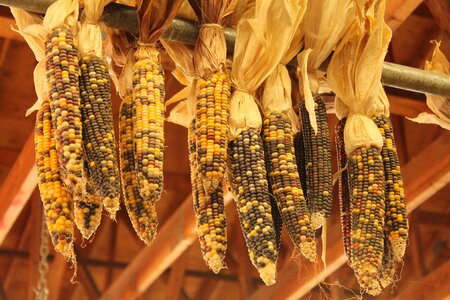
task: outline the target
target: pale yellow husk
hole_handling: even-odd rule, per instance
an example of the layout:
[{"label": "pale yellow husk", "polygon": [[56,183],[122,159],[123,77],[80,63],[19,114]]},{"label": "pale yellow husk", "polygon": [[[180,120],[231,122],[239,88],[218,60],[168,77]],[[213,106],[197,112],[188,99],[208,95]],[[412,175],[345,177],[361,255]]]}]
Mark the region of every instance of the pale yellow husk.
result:
[{"label": "pale yellow husk", "polygon": [[[425,112],[421,113],[415,118],[406,118],[412,121],[419,123],[432,124],[436,124],[440,126],[445,129],[450,130],[450,99],[440,96],[428,94],[426,96],[427,107],[428,106],[434,114]],[[431,42],[435,44],[435,48],[432,57],[430,61],[426,61],[425,66],[425,70],[441,73],[446,75],[450,75],[450,66],[449,61],[441,51],[440,48],[440,42],[433,41]]]},{"label": "pale yellow husk", "polygon": [[390,29],[384,22],[384,2],[375,2],[365,11],[360,13],[364,18],[355,20],[334,53],[328,68],[328,83],[339,99],[335,107],[337,115],[342,116],[347,115],[347,121],[344,131],[345,150],[350,153],[357,148],[375,146],[381,149],[383,145],[383,140],[380,132],[371,117],[381,114],[386,112],[386,105],[380,91],[380,85],[382,65],[392,33]]}]

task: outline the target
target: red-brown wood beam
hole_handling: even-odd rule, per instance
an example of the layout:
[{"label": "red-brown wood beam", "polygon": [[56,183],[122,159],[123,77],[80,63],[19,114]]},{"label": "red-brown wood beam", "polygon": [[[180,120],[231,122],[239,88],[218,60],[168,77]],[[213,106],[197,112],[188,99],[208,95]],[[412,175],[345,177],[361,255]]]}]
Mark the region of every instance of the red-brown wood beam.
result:
[{"label": "red-brown wood beam", "polygon": [[32,224],[30,239],[29,250],[30,255],[28,261],[28,292],[27,299],[31,300],[35,299],[35,295],[34,291],[37,285],[39,277],[40,248],[41,242],[42,216],[43,212],[38,190],[36,189],[32,195],[30,199],[31,203],[31,217],[28,221]]},{"label": "red-brown wood beam", "polygon": [[[192,206],[192,195],[189,195],[167,221],[159,231],[156,239],[151,247],[147,247],[138,254],[129,265],[112,284],[103,295],[101,299],[134,299],[146,291],[146,290],[168,267],[174,263],[194,241],[197,237],[196,223]],[[227,192],[224,197],[226,205],[232,201],[231,193]]]},{"label": "red-brown wood beam", "polygon": [[447,38],[450,38],[450,3],[449,1],[441,0],[424,0],[434,18],[435,21],[443,32],[447,35]]},{"label": "red-brown wood beam", "polygon": [[176,300],[181,298],[181,290],[183,286],[184,277],[187,264],[187,259],[185,255],[181,255],[175,262],[171,267],[169,276],[167,284],[167,288],[166,299],[169,300]]},{"label": "red-brown wood beam", "polygon": [[0,245],[2,244],[6,236],[15,222],[37,185],[37,175],[35,163],[34,140],[34,133],[31,133],[22,150],[11,169],[0,190]]},{"label": "red-brown wood beam", "polygon": [[55,258],[51,264],[50,264],[47,278],[49,294],[48,300],[56,300],[61,299],[60,295],[62,287],[65,282],[65,273],[68,266],[66,262],[64,257],[60,254],[55,254]]},{"label": "red-brown wood beam", "polygon": [[400,96],[388,94],[388,97],[390,105],[390,113],[396,115],[404,116],[409,117],[415,117],[419,114],[423,112],[427,112],[431,113],[431,111],[427,106],[425,101],[415,100]]},{"label": "red-brown wood beam", "polygon": [[385,20],[387,24],[390,28],[394,31],[403,24],[403,23],[414,11],[424,0],[391,0],[386,2],[386,7]]},{"label": "red-brown wood beam", "polygon": [[[450,182],[450,132],[445,131],[442,135],[408,163],[403,169],[408,214]],[[327,248],[327,265],[326,269],[320,261],[316,267],[309,270],[302,270],[301,276],[298,275],[298,270],[297,265],[293,261],[288,264],[286,268],[279,273],[276,285],[262,287],[253,294],[250,298],[259,300],[268,299],[299,299],[311,290],[318,284],[346,263],[347,258],[343,251],[342,240],[339,240]]]},{"label": "red-brown wood beam", "polygon": [[420,280],[415,282],[409,289],[405,290],[393,299],[404,300],[412,300],[435,299],[449,299],[450,295],[450,261],[448,261],[442,265]]}]

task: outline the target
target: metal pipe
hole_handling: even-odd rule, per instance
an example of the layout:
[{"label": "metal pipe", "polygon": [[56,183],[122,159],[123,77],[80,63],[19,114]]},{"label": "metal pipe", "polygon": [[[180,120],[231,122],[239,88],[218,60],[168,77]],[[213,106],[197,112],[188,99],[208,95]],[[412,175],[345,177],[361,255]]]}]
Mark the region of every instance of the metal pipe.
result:
[{"label": "metal pipe", "polygon": [[[382,73],[382,83],[383,85],[409,91],[439,95],[450,98],[450,76],[396,64],[384,62]],[[111,3],[105,7],[102,20],[107,26],[130,32],[137,32],[137,23],[136,8],[115,3]],[[175,19],[169,29],[164,33],[163,37],[170,40],[175,40],[193,46],[199,33],[199,26],[194,22],[176,18]],[[32,12],[41,13],[45,13],[49,5],[57,0],[0,0],[0,5],[22,8]],[[224,29],[228,52],[232,55],[236,34],[235,30],[230,28]],[[329,60],[327,60],[319,69],[326,70]],[[289,65],[296,65],[295,59]]]}]

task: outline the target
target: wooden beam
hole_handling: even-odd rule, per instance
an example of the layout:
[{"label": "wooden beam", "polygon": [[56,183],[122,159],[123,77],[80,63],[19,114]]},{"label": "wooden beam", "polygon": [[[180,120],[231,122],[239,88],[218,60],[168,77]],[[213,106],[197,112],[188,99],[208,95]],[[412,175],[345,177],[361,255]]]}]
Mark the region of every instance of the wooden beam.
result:
[{"label": "wooden beam", "polygon": [[29,247],[28,272],[28,292],[27,299],[31,300],[35,299],[35,291],[39,277],[40,250],[43,213],[42,206],[39,195],[39,192],[36,188],[35,191],[31,197],[31,217],[29,220],[33,225],[31,229],[32,234],[30,236],[29,240],[30,242]]},{"label": "wooden beam", "polygon": [[[450,139],[450,132],[445,131],[441,136],[408,163],[403,169],[405,188],[407,195],[407,210],[408,214],[450,182]],[[317,267],[306,271],[302,270],[301,278],[298,275],[298,269],[296,263],[291,261],[286,268],[279,273],[276,285],[262,287],[251,296],[251,299],[298,299],[305,295],[318,284],[346,263],[347,258],[343,250],[342,239],[327,247],[327,265],[326,269],[320,261]]]},{"label": "wooden beam", "polygon": [[[102,299],[134,299],[140,295],[181,255],[193,242],[197,238],[196,223],[192,206],[192,195],[189,195],[184,201],[180,207],[176,210],[159,231],[156,239],[151,247],[147,247],[139,253],[135,258],[113,283],[102,296]],[[224,197],[226,205],[231,202],[232,197],[231,193],[227,192]]]},{"label": "wooden beam", "polygon": [[64,257],[60,254],[56,254],[55,258],[51,264],[50,264],[47,278],[49,294],[48,300],[56,300],[61,299],[60,295],[62,288],[63,284],[65,281],[65,276],[66,269],[68,265],[66,262]]},{"label": "wooden beam", "polygon": [[387,1],[387,5],[386,9],[385,20],[388,26],[394,31],[406,20],[423,1],[424,0],[391,0]]},{"label": "wooden beam", "polygon": [[416,212],[416,216],[417,222],[418,222],[423,226],[432,226],[439,227],[446,230],[450,227],[450,219],[447,214],[443,213],[442,214],[438,213],[421,210],[420,210]]},{"label": "wooden beam", "polygon": [[431,111],[427,106],[425,101],[415,100],[396,95],[388,94],[388,98],[390,105],[390,113],[396,115],[408,117],[415,117],[419,114],[423,112],[427,112],[431,113]]},{"label": "wooden beam", "polygon": [[35,163],[34,140],[34,133],[32,133],[27,140],[21,152],[15,162],[3,184],[0,190],[0,245],[2,244],[6,236],[15,222],[37,185],[37,175]]},{"label": "wooden beam", "polygon": [[181,298],[181,290],[183,286],[183,282],[186,268],[187,264],[187,260],[185,255],[181,255],[175,262],[171,267],[169,276],[167,284],[167,288],[166,299],[169,300],[176,300]]},{"label": "wooden beam", "polygon": [[448,261],[442,265],[423,278],[419,281],[415,281],[409,289],[405,290],[393,299],[403,300],[404,299],[412,300],[433,299],[450,299],[450,261]]},{"label": "wooden beam", "polygon": [[100,292],[97,286],[93,277],[89,271],[85,262],[81,261],[79,261],[78,277],[80,280],[82,284],[82,286],[89,300],[94,300],[99,298],[101,293]]},{"label": "wooden beam", "polygon": [[447,38],[450,38],[450,3],[449,1],[441,0],[424,0],[434,18],[435,21],[443,32],[447,35]]}]

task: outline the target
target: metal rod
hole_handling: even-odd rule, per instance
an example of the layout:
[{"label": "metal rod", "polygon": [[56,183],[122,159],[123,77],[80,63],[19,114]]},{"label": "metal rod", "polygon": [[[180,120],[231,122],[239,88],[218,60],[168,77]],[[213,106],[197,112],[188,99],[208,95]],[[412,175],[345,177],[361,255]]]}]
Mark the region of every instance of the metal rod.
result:
[{"label": "metal rod", "polygon": [[[409,91],[439,95],[450,98],[450,76],[396,64],[384,62],[382,74],[382,81],[383,85]],[[105,7],[102,20],[107,26],[130,32],[137,32],[137,23],[136,8],[115,3],[111,3]],[[175,40],[193,46],[199,33],[199,26],[194,22],[176,18],[162,37],[171,40]],[[57,0],[0,0],[0,5],[22,8],[35,13],[45,13],[49,5]],[[228,52],[231,54],[234,48],[236,33],[234,29],[230,28],[224,28]],[[326,71],[329,59],[319,68]],[[296,63],[292,60],[291,65]]]}]

